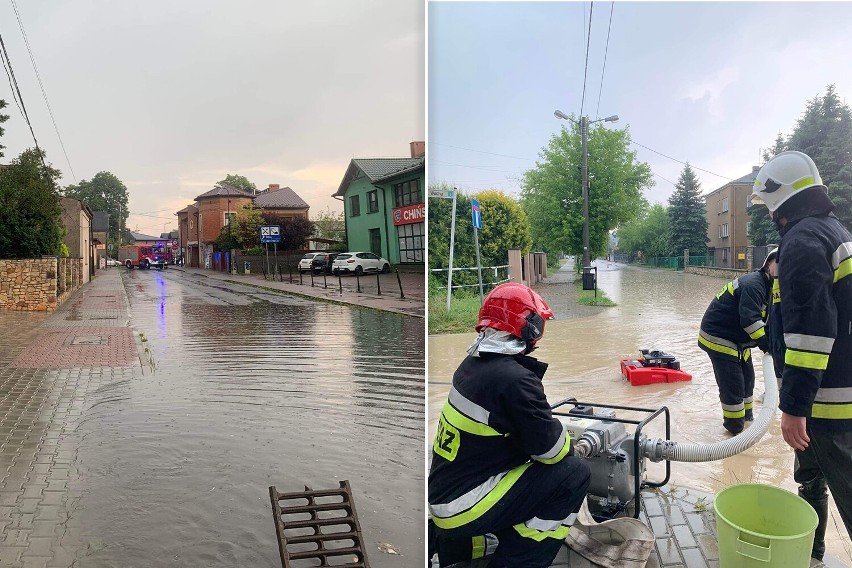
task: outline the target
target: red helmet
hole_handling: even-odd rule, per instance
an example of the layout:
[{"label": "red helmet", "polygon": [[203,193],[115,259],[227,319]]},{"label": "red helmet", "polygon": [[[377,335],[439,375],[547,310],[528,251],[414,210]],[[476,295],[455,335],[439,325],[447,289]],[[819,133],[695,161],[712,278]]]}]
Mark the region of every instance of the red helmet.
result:
[{"label": "red helmet", "polygon": [[553,319],[553,312],[541,296],[526,285],[515,282],[509,282],[497,286],[488,294],[479,312],[479,321],[475,328],[477,332],[487,327],[507,332],[526,341],[532,346],[543,336],[545,319]]}]

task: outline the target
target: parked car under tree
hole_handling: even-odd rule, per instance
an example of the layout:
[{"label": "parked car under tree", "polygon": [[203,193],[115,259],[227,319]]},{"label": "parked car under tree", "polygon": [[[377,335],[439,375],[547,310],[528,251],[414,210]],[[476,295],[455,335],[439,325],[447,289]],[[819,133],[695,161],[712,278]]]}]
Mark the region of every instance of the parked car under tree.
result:
[{"label": "parked car under tree", "polygon": [[390,272],[390,265],[388,261],[382,257],[370,252],[348,252],[338,255],[335,259],[332,266],[332,274],[336,274],[352,273],[360,275],[366,272],[380,272],[385,273]]}]

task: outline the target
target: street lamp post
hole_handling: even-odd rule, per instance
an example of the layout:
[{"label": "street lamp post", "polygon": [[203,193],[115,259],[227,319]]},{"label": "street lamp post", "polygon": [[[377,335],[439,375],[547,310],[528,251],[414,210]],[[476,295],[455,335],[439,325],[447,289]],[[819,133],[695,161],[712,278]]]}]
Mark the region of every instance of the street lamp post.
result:
[{"label": "street lamp post", "polygon": [[[581,164],[582,189],[583,209],[583,267],[590,266],[589,224],[588,171],[587,133],[589,125],[598,122],[616,122],[620,119],[616,114],[602,119],[591,121],[585,116],[580,117],[581,141],[581,151],[582,155]],[[560,119],[574,121],[569,116],[558,110],[556,110],[553,115]]]}]

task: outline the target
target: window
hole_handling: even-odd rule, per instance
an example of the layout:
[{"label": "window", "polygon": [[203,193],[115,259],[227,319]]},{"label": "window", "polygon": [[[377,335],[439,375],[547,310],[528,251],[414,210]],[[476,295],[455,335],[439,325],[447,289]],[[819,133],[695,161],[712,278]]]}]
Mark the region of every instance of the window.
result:
[{"label": "window", "polygon": [[722,199],[720,212],[727,212],[729,209],[729,198],[726,197]]},{"label": "window", "polygon": [[748,194],[747,196],[746,194],[746,208],[750,208],[753,205],[752,200],[752,194]]},{"label": "window", "polygon": [[413,180],[394,185],[395,203],[395,207],[400,207],[424,202],[423,201],[420,186],[419,179]]},{"label": "window", "polygon": [[400,263],[419,263],[424,261],[424,240],[423,236],[424,228],[424,223],[417,223],[401,225],[397,226],[398,232],[398,239],[400,259]]},{"label": "window", "polygon": [[360,215],[360,202],[359,195],[354,195],[350,197],[350,217],[355,217]]},{"label": "window", "polygon": [[377,255],[381,255],[381,234],[379,228],[374,228],[369,230],[370,249],[373,254]]},{"label": "window", "polygon": [[378,212],[379,208],[378,205],[378,201],[377,190],[374,190],[367,193],[368,207],[368,212],[373,213]]},{"label": "window", "polygon": [[234,212],[226,212],[222,215],[224,215],[224,226],[229,226],[236,221],[236,213]]},{"label": "window", "polygon": [[746,225],[746,234],[749,235],[751,234],[751,222],[747,222]]},{"label": "window", "polygon": [[193,229],[194,228],[193,224],[193,220],[191,219],[189,219],[189,229]]},{"label": "window", "polygon": [[719,228],[719,238],[727,238],[729,235],[728,229],[728,225],[727,223],[725,224],[719,225],[718,230]]},{"label": "window", "polygon": [[721,248],[722,256],[722,262],[727,263],[729,259],[729,249],[727,248],[723,248],[722,250]]}]

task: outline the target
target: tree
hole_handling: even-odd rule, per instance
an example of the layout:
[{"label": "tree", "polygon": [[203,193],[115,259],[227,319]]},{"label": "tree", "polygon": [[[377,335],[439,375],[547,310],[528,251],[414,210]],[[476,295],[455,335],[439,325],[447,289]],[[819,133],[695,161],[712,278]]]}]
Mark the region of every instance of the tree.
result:
[{"label": "tree", "polygon": [[669,237],[669,254],[677,255],[682,254],[684,249],[689,249],[691,255],[705,255],[707,250],[707,243],[709,242],[705,200],[701,193],[700,184],[694,171],[687,163],[681,173],[674,192],[668,202],[668,210],[670,230]]},{"label": "tree", "polygon": [[241,189],[249,193],[254,194],[256,190],[256,185],[245,177],[241,175],[233,174],[228,174],[225,179],[219,181],[218,183],[230,186],[239,189]]},{"label": "tree", "polygon": [[242,206],[238,211],[236,215],[236,220],[232,229],[233,235],[241,244],[242,248],[252,248],[260,245],[259,227],[264,224],[264,220],[261,208],[249,203]]},{"label": "tree", "polygon": [[[561,252],[582,254],[583,208],[580,165],[582,156],[579,124],[572,120],[571,125],[552,137],[547,147],[543,148],[535,168],[525,172],[522,182],[521,203],[529,219],[534,246],[538,250],[545,250],[553,259]],[[635,152],[630,150],[630,137],[627,129],[611,130],[599,125],[588,132],[589,204],[589,232],[590,252],[593,258],[607,251],[610,230],[634,217],[646,205],[641,192],[651,185],[652,175],[648,164],[637,162]]]},{"label": "tree", "polygon": [[824,96],[815,98],[807,103],[807,107],[788,140],[787,149],[801,151],[809,155],[815,162],[830,196],[836,207],[834,212],[845,226],[852,226],[852,111],[848,105],[843,103],[837,94],[834,85],[828,85]]},{"label": "tree", "polygon": [[[751,244],[755,246],[764,246],[771,243],[776,244],[780,242],[780,236],[774,224],[770,219],[768,210],[765,205],[754,203],[749,208],[750,223],[748,236]],[[779,132],[772,147],[764,149],[762,157],[764,163],[787,149],[787,144],[782,134]]]},{"label": "tree", "polygon": [[660,204],[654,204],[640,215],[624,224],[617,232],[618,240],[618,249],[633,257],[642,254],[645,258],[659,256],[669,256],[670,248],[668,236],[670,232],[670,214],[668,209]]},{"label": "tree", "polygon": [[[483,228],[479,235],[481,262],[483,266],[505,265],[507,261],[507,251],[511,248],[521,249],[523,255],[531,251],[532,241],[528,219],[517,200],[496,190],[486,190],[472,196],[479,200],[483,218]],[[449,265],[449,252],[452,206],[452,200],[433,198],[429,202],[428,228],[429,264],[432,269],[446,269]],[[471,214],[471,197],[459,191],[457,198],[454,267],[476,267],[476,261]],[[460,272],[453,275],[454,283],[463,284],[473,284],[478,280],[474,272]],[[430,187],[440,189],[453,190],[448,184],[437,184]],[[490,282],[490,272],[483,271],[484,281]]]},{"label": "tree", "polygon": [[90,180],[81,180],[78,184],[65,187],[65,196],[77,199],[84,202],[94,211],[105,211],[109,216],[109,226],[108,237],[110,244],[117,245],[119,232],[124,229],[129,214],[128,205],[128,189],[119,178],[110,172],[106,171],[101,171]]},{"label": "tree", "polygon": [[315,235],[321,238],[342,241],[346,240],[345,218],[343,212],[332,212],[330,208],[326,208],[325,210],[320,212],[314,217],[313,222],[316,228]]},{"label": "tree", "polygon": [[283,250],[301,250],[305,249],[307,239],[313,234],[314,226],[309,220],[303,217],[296,217],[286,216],[271,212],[264,212],[262,214],[265,224],[274,225],[280,225],[281,229],[281,242],[278,247]]},{"label": "tree", "polygon": [[219,235],[213,240],[214,250],[221,252],[228,252],[232,250],[244,248],[242,244],[233,231],[226,226],[221,229]]},{"label": "tree", "polygon": [[37,258],[43,255],[58,255],[61,249],[64,230],[61,220],[58,180],[61,176],[60,171],[44,164],[44,151],[29,148],[9,165],[0,170],[0,258]]},{"label": "tree", "polygon": [[[2,114],[2,112],[0,112],[0,137],[2,137],[5,131],[1,125],[9,119],[9,115]],[[0,111],[1,111],[7,106],[7,102],[0,98]],[[6,147],[0,144],[0,157],[5,156],[2,150]]]}]

